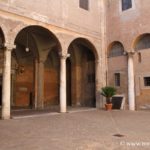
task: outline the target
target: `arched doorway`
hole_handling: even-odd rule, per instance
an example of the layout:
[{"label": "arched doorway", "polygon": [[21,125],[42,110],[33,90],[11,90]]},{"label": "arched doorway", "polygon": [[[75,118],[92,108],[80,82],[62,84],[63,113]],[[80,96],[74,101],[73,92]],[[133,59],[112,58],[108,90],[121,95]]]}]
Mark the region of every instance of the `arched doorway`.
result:
[{"label": "arched doorway", "polygon": [[[17,34],[16,39],[15,38],[16,49],[13,50],[12,55],[13,60],[12,63],[12,85],[13,92],[12,90],[13,95],[12,106],[19,107],[25,107],[41,109],[45,108],[50,105],[56,103],[58,104],[58,92],[58,74],[59,62],[58,55],[56,51],[57,49],[61,50],[60,45],[53,33],[52,33],[47,29],[40,26],[39,26],[33,25],[35,26],[29,26],[23,29]],[[57,78],[57,82],[53,82],[53,78]]]},{"label": "arched doorway", "polygon": [[23,108],[26,107],[33,108],[34,106],[35,100],[34,102],[35,90],[35,63],[39,58],[37,57],[39,57],[37,44],[34,37],[38,32],[37,27],[31,26],[30,26],[21,30],[17,35],[15,39],[15,43],[16,47],[12,52],[12,97],[11,104],[12,106],[21,108],[22,106]]},{"label": "arched doorway", "polygon": [[69,47],[68,52],[70,54],[70,58],[68,59],[67,60],[67,78],[68,76],[67,83],[67,99],[68,105],[74,106],[89,107],[94,107],[96,106],[95,87],[95,56],[94,52],[95,50],[92,44],[87,40],[82,38],[77,38],[79,39],[76,39],[71,43]]},{"label": "arched doorway", "polygon": [[2,71],[3,67],[4,55],[4,45],[5,41],[3,32],[0,26],[0,108],[2,104]]}]

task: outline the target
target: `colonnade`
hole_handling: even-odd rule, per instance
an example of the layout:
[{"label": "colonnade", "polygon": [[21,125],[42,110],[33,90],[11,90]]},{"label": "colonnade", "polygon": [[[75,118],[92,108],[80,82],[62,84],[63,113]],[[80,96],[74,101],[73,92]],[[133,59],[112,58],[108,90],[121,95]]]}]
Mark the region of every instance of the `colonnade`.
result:
[{"label": "colonnade", "polygon": [[[7,45],[6,44],[4,55],[4,61],[3,76],[3,80],[2,99],[2,119],[10,119],[11,115],[11,53],[14,47],[15,46]],[[66,94],[66,59],[71,55],[67,54],[60,54],[60,111],[61,113],[65,113],[67,111]],[[37,93],[36,91],[35,96],[36,94],[35,99],[36,102],[35,106],[37,109],[41,109],[44,107],[43,104],[44,95],[43,91],[44,85],[43,86],[44,80],[44,61],[39,61],[37,66],[37,60],[36,62],[36,73],[38,73],[38,75],[36,75],[36,81],[37,79],[36,86]]]}]

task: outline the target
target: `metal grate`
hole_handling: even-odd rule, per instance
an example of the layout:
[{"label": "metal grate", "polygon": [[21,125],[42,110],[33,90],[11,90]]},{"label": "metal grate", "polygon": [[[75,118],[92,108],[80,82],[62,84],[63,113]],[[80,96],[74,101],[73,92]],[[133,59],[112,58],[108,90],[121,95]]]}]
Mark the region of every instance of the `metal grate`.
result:
[{"label": "metal grate", "polygon": [[112,136],[119,137],[124,137],[126,135],[119,134],[115,134]]}]

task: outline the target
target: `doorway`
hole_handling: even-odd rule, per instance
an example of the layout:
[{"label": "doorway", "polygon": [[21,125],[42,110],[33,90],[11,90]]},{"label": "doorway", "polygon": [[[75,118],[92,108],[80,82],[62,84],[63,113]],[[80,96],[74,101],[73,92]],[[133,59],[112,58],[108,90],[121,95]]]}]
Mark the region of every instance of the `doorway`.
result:
[{"label": "doorway", "polygon": [[66,64],[67,72],[66,74],[67,78],[67,103],[75,106],[84,107],[95,107],[96,105],[95,85],[95,55],[93,46],[85,39],[78,38],[80,39],[75,39],[70,45],[68,51],[68,52],[70,55],[70,57],[66,60],[67,66]]},{"label": "doorway", "polygon": [[68,58],[66,61],[67,67],[66,72],[67,82],[66,86],[67,84],[67,91],[66,89],[67,95],[67,106],[72,106],[71,92],[71,60]]}]

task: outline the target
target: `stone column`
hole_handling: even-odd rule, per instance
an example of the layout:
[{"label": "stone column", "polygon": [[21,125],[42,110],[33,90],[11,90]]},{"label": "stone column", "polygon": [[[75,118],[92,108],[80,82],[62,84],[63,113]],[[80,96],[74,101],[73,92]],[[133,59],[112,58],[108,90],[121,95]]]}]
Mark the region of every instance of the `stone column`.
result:
[{"label": "stone column", "polygon": [[37,96],[38,94],[37,101],[37,106],[36,104],[37,109],[43,109],[44,107],[44,61],[42,60],[40,60],[38,64],[38,82],[37,89],[38,87],[37,92]]},{"label": "stone column", "polygon": [[133,58],[134,52],[129,52],[128,55],[128,96],[129,106],[129,110],[133,110],[134,112],[135,108],[135,92],[134,77],[134,65]]},{"label": "stone column", "polygon": [[3,83],[2,88],[3,86],[2,93],[2,119],[10,119],[10,106],[11,108],[10,104],[11,102],[10,103],[11,99],[11,52],[14,47],[15,46],[9,45],[8,44],[4,52],[4,61],[3,76]]},{"label": "stone column", "polygon": [[66,94],[66,61],[67,57],[71,56],[68,54],[65,55],[61,54],[60,55],[61,59],[60,60],[60,111],[61,113],[65,113],[67,111],[66,107],[67,109]]}]

